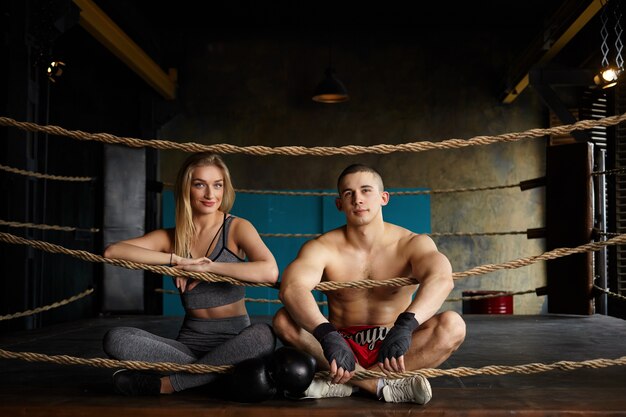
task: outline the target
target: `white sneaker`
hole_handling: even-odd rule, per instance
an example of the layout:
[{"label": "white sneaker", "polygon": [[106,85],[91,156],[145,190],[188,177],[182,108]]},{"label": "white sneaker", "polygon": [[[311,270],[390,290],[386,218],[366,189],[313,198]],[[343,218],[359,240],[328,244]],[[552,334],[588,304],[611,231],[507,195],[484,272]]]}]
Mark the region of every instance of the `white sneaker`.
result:
[{"label": "white sneaker", "polygon": [[325,379],[318,378],[314,378],[310,385],[304,393],[304,398],[321,398],[344,397],[349,397],[352,393],[352,386],[344,384],[334,384]]},{"label": "white sneaker", "polygon": [[432,397],[432,389],[427,379],[424,376],[418,375],[417,376],[399,379],[383,380],[384,385],[382,391],[384,400],[387,402],[393,402],[397,403],[402,402],[411,402],[423,405],[429,402]]}]

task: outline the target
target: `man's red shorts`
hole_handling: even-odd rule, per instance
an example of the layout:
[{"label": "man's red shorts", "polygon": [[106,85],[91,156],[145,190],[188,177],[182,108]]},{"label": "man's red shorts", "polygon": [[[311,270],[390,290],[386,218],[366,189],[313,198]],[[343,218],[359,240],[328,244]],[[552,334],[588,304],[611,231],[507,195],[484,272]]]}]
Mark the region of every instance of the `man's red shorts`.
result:
[{"label": "man's red shorts", "polygon": [[353,326],[337,330],[348,343],[355,355],[357,362],[366,369],[369,368],[378,362],[378,354],[382,341],[385,337],[389,329],[385,327],[373,326]]}]

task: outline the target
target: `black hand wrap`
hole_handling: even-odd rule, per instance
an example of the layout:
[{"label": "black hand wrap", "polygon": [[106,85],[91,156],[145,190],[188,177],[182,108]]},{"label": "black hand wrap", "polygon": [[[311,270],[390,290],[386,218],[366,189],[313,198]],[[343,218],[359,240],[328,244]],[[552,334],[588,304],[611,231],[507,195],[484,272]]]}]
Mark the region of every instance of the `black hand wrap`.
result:
[{"label": "black hand wrap", "polygon": [[413,331],[419,327],[419,323],[415,318],[415,313],[405,312],[399,315],[395,322],[393,327],[389,330],[381,345],[378,361],[382,363],[385,359],[398,358],[406,353],[410,345]]},{"label": "black hand wrap", "polygon": [[314,329],[313,334],[321,345],[325,356],[329,363],[329,364],[335,359],[337,366],[351,372],[355,370],[355,358],[353,353],[344,339],[331,323],[326,322],[319,325]]}]

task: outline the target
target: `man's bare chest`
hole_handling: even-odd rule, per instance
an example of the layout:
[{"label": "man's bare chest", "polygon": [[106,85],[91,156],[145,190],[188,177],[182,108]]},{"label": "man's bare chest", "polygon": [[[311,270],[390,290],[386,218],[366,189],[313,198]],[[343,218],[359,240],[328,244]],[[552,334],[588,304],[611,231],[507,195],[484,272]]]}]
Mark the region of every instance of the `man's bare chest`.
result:
[{"label": "man's bare chest", "polygon": [[373,280],[381,280],[410,275],[411,269],[408,260],[398,255],[384,252],[380,252],[374,256],[370,255],[351,254],[329,264],[324,271],[324,280],[342,282],[350,281]]}]

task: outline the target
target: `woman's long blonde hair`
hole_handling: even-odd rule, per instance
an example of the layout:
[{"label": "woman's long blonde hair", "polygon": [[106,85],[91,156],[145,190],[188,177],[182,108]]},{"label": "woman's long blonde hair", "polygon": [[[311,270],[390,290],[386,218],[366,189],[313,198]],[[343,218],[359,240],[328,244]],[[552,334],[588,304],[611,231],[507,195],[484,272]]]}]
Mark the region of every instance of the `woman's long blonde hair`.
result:
[{"label": "woman's long blonde hair", "polygon": [[190,200],[190,195],[192,172],[196,167],[211,166],[216,166],[223,172],[224,188],[222,201],[219,210],[225,213],[230,211],[234,203],[235,197],[235,193],[228,168],[220,156],[210,153],[197,153],[188,157],[180,168],[175,185],[175,198],[176,202],[175,213],[175,234],[174,251],[177,255],[185,257],[191,256],[191,251],[192,241],[195,235],[196,230],[193,222],[193,215]]}]

